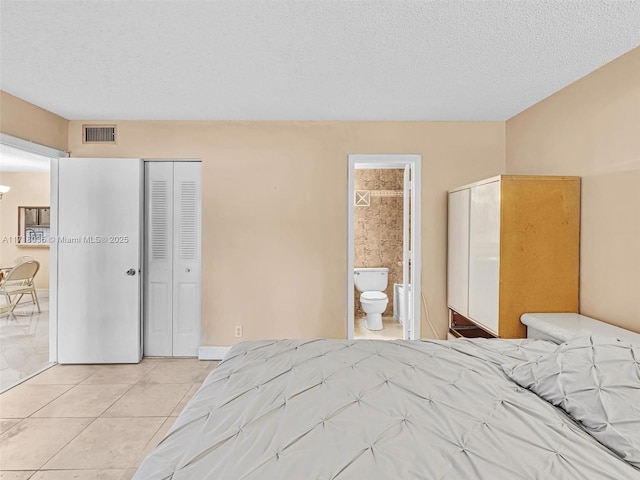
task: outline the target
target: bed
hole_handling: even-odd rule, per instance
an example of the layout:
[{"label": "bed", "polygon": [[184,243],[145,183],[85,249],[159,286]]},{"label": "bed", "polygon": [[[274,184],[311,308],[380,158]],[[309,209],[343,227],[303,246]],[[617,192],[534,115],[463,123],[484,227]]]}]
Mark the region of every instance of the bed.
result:
[{"label": "bed", "polygon": [[308,340],[253,341],[237,344],[204,382],[166,436],[135,473],[134,480],[180,479],[468,479],[640,479],[640,349],[612,339],[587,336],[558,345],[546,340],[457,339],[448,341]]}]

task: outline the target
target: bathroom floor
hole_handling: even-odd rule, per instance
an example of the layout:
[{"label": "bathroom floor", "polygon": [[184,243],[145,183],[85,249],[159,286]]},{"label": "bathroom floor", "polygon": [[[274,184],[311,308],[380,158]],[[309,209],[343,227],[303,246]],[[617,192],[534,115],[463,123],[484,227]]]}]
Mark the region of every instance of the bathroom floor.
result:
[{"label": "bathroom floor", "polygon": [[372,331],[367,329],[364,325],[364,317],[360,318],[355,317],[354,334],[354,339],[371,339],[386,340],[403,339],[403,326],[392,317],[383,317],[383,329],[378,331]]}]

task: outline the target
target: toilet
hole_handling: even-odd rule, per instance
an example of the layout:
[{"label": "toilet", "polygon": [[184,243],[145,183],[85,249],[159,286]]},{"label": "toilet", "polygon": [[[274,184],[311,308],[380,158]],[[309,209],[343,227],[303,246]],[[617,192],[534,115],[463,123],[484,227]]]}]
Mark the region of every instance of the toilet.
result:
[{"label": "toilet", "polygon": [[388,268],[354,268],[354,284],[356,289],[361,293],[360,300],[362,308],[366,314],[365,323],[365,327],[370,330],[380,330],[383,328],[382,315],[386,308],[388,303],[388,296],[383,292],[387,288],[388,280]]}]

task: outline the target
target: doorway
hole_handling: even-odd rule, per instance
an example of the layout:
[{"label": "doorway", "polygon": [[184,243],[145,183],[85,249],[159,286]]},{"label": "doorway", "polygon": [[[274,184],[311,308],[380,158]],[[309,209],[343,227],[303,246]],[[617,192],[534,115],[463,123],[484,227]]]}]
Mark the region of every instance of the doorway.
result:
[{"label": "doorway", "polygon": [[19,272],[15,270],[6,286],[10,298],[0,294],[0,393],[52,366],[56,360],[55,351],[55,318],[53,314],[55,289],[50,279],[52,260],[50,249],[50,229],[53,204],[50,187],[52,183],[51,165],[63,152],[5,134],[0,134],[0,268],[5,279],[9,280],[9,272],[20,263],[34,266],[33,280],[25,280],[35,286],[34,294],[18,295],[10,294]]},{"label": "doorway", "polygon": [[[420,244],[420,155],[401,154],[348,155],[348,248],[347,285],[348,291],[347,338],[420,339]],[[354,281],[356,275],[370,275],[369,270],[361,270],[362,266],[367,269],[375,268],[376,275],[386,275],[386,288],[374,294],[382,300],[382,323],[370,322],[373,317],[361,308],[367,302],[362,302]]]}]

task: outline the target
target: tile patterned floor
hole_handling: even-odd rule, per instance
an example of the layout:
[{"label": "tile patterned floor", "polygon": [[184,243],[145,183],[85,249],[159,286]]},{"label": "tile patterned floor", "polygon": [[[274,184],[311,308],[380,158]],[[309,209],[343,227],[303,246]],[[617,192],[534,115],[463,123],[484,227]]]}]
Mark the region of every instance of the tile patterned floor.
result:
[{"label": "tile patterned floor", "polygon": [[34,304],[21,304],[16,309],[16,319],[12,318],[5,314],[0,317],[0,391],[3,391],[44,368],[50,365],[49,360],[49,301],[47,297],[41,296],[40,300],[41,312],[39,314]]},{"label": "tile patterned floor", "polygon": [[383,317],[383,329],[378,331],[372,331],[367,329],[364,325],[364,318],[356,318],[354,328],[354,339],[367,339],[390,340],[403,338],[403,326],[392,317]]},{"label": "tile patterned floor", "polygon": [[167,359],[146,358],[138,365],[57,365],[0,395],[0,480],[42,480],[93,479],[116,480],[130,479],[145,456],[160,442],[188,401],[218,362],[189,359]]}]

